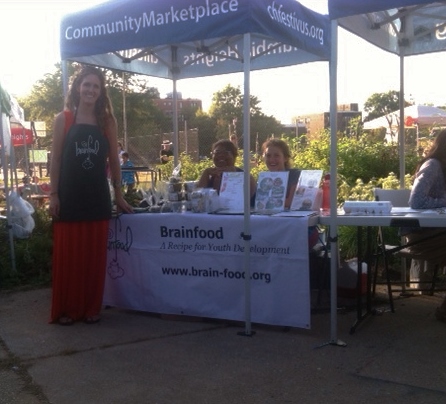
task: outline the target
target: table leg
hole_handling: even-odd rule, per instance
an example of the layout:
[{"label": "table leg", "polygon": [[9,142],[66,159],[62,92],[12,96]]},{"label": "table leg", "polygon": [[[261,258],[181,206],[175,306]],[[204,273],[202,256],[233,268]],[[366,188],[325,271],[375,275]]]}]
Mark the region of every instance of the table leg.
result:
[{"label": "table leg", "polygon": [[[356,292],[357,296],[357,308],[356,306],[357,315],[355,323],[350,327],[350,334],[353,334],[363,320],[373,313],[371,299],[371,274],[369,268],[370,268],[371,246],[371,231],[370,227],[366,227],[366,252],[363,256],[362,247],[362,238],[363,228],[358,225],[357,232],[357,269],[358,267],[357,276]],[[362,285],[363,263],[366,262],[368,269],[367,268],[366,303],[366,311],[363,310],[363,297],[362,292],[363,290]]]}]

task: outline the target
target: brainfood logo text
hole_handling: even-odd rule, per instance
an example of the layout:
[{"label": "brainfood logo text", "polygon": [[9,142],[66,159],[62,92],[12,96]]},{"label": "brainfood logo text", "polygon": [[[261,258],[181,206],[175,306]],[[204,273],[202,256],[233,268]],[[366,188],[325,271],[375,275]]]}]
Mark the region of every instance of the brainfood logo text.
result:
[{"label": "brainfood logo text", "polygon": [[163,238],[169,237],[170,238],[182,238],[203,239],[207,238],[212,239],[224,239],[222,226],[217,229],[203,229],[196,225],[194,228],[187,228],[183,226],[180,228],[170,228],[166,226],[160,226],[160,236]]}]

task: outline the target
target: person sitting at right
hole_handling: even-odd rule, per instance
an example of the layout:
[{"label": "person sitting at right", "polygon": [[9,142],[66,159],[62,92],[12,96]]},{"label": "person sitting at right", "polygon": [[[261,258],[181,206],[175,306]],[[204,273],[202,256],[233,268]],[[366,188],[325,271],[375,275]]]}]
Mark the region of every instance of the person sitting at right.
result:
[{"label": "person sitting at right", "polygon": [[[415,179],[409,199],[409,206],[413,209],[429,209],[442,208],[446,207],[446,130],[442,130],[437,135],[431,147],[419,164],[415,175]],[[444,247],[446,244],[446,228],[401,228],[401,235],[405,236],[409,243],[416,242],[417,244],[409,247],[411,254],[416,255],[418,259],[429,261],[432,265],[438,265],[442,267],[446,265],[446,251]],[[437,319],[446,323],[446,296],[440,306],[436,310],[435,314]],[[422,241],[424,238],[434,236],[428,240]]]},{"label": "person sitting at right", "polygon": [[[213,188],[219,193],[223,172],[242,172],[243,170],[235,166],[235,162],[238,154],[238,148],[228,139],[222,139],[212,145],[212,153],[214,165],[215,166],[206,168],[201,175],[196,188]],[[253,199],[256,189],[256,182],[252,175],[250,177],[250,186],[251,206],[253,203]]]}]

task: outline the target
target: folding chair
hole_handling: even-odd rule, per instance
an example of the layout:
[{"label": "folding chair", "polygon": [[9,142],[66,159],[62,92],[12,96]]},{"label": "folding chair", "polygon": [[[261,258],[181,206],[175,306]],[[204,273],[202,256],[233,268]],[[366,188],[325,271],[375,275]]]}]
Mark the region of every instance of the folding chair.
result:
[{"label": "folding chair", "polygon": [[[375,256],[375,265],[373,283],[373,295],[375,294],[377,279],[379,260],[380,256],[383,260],[383,264],[386,277],[386,281],[390,307],[392,312],[394,312],[393,296],[393,292],[399,291],[401,295],[407,295],[406,288],[407,284],[411,285],[412,283],[425,284],[427,283],[431,285],[428,289],[419,287],[410,289],[410,291],[428,291],[432,295],[434,291],[438,272],[438,265],[434,266],[433,276],[431,281],[408,281],[406,277],[407,260],[419,258],[412,254],[404,237],[401,237],[399,245],[389,245],[385,243],[383,229],[379,226],[377,238],[377,250]],[[406,189],[394,190],[389,190],[378,188],[374,189],[375,200],[382,201],[390,201],[393,207],[407,207],[410,194],[410,190]],[[389,259],[392,254],[401,258],[401,281],[392,281],[390,277],[390,270]],[[393,289],[392,284],[400,285],[401,289]]]}]

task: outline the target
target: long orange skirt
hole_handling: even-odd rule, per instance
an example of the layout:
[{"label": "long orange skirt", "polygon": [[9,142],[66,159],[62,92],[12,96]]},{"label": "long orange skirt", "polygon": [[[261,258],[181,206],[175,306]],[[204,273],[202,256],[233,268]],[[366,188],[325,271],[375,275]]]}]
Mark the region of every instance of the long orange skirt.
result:
[{"label": "long orange skirt", "polygon": [[53,222],[52,291],[51,322],[57,322],[61,316],[69,317],[75,321],[82,320],[99,314],[102,307],[106,268],[108,228],[109,220],[102,221],[70,222]]}]

